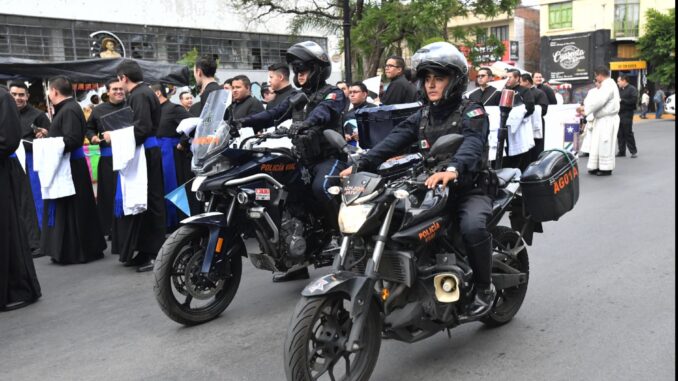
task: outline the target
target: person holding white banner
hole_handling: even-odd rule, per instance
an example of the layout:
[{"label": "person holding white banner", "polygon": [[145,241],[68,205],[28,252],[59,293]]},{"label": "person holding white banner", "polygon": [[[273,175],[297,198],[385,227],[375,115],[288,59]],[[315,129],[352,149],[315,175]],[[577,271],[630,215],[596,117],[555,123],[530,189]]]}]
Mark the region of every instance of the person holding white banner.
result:
[{"label": "person holding white banner", "polygon": [[102,258],[106,244],[97,212],[92,183],[83,148],[86,129],[86,121],[81,108],[73,97],[72,83],[66,77],[58,76],[49,80],[49,98],[54,105],[55,115],[48,133],[48,138],[61,138],[63,142],[63,160],[68,160],[70,164],[71,181],[74,191],[62,193],[65,183],[59,183],[55,180],[48,184],[42,181],[43,175],[42,170],[48,170],[47,164],[55,164],[40,160],[38,156],[38,144],[47,139],[38,139],[34,141],[34,166],[40,175],[44,208],[42,224],[41,247],[45,255],[50,256],[53,262],[61,264],[83,263]]},{"label": "person holding white banner", "polygon": [[610,70],[603,65],[594,70],[596,82],[601,86],[594,91],[590,91],[584,101],[584,105],[577,108],[578,113],[594,117],[593,127],[588,127],[591,134],[589,152],[589,157],[587,167],[590,174],[601,176],[611,175],[615,165],[615,158],[619,120],[620,97],[618,88],[614,80],[610,79]]}]

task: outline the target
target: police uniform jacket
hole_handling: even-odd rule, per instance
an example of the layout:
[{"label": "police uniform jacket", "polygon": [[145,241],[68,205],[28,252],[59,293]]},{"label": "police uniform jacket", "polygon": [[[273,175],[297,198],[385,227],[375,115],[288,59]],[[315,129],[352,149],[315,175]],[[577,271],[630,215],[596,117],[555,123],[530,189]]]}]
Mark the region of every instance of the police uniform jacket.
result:
[{"label": "police uniform jacket", "polygon": [[[359,160],[358,165],[360,170],[372,171],[387,159],[403,152],[415,142],[421,143],[421,134],[422,118],[429,118],[428,126],[435,126],[437,131],[430,137],[425,131],[423,136],[428,137],[427,141],[419,146],[432,146],[438,138],[446,134],[459,133],[464,136],[464,140],[455,155],[441,164],[441,167],[454,166],[460,175],[458,181],[464,185],[473,184],[476,176],[484,167],[486,159],[489,128],[489,120],[483,106],[475,102],[466,102],[461,105],[458,103],[441,107],[437,106],[426,106],[395,127],[384,140],[371,149]],[[455,127],[449,123],[454,112],[460,112],[460,122]]]},{"label": "police uniform jacket", "polygon": [[[273,126],[275,121],[282,121],[291,118],[296,122],[303,122],[306,126],[319,132],[329,128],[341,133],[341,116],[347,101],[343,91],[336,86],[324,85],[316,92],[309,95],[310,101],[305,110],[305,118],[302,120],[296,120],[297,116],[293,118],[293,112],[290,108],[289,98],[285,100],[277,106],[249,116],[242,119],[242,126],[251,126],[257,132],[269,127]],[[337,149],[330,145],[320,132],[321,147],[326,152],[333,152]]]}]

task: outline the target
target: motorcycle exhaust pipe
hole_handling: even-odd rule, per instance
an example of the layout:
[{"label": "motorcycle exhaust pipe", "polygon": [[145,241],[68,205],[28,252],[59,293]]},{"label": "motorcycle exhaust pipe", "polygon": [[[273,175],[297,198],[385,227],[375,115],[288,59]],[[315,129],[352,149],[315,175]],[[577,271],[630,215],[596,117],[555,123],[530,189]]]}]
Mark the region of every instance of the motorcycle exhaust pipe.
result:
[{"label": "motorcycle exhaust pipe", "polygon": [[434,281],[435,296],[438,301],[442,303],[452,303],[458,301],[460,297],[459,280],[455,274],[451,273],[443,273],[435,276]]}]

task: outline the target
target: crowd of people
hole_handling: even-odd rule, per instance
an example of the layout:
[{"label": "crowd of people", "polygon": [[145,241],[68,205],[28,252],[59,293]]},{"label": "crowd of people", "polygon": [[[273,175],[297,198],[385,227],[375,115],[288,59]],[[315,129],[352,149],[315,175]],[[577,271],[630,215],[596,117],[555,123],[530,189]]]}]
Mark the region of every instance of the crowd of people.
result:
[{"label": "crowd of people", "polygon": [[[134,266],[138,272],[152,271],[154,258],[167,237],[187,215],[163,197],[192,178],[189,136],[177,134],[177,126],[186,118],[199,117],[211,92],[224,88],[232,93],[232,102],[224,116],[235,128],[252,127],[257,133],[283,117],[292,119],[293,140],[312,176],[311,189],[328,221],[336,226],[337,204],[327,197],[328,179],[347,170],[339,155],[320,134],[304,133],[316,125],[341,131],[349,145],[361,144],[355,114],[364,108],[416,102],[432,105],[430,117],[431,129],[446,128],[450,112],[468,107],[461,95],[473,105],[460,118],[470,137],[487,130],[485,122],[474,119],[483,115],[482,106],[499,106],[500,91],[488,84],[495,78],[490,67],[479,68],[474,91],[466,93],[468,74],[464,56],[449,44],[436,46],[452,62],[411,70],[400,55],[386,58],[384,72],[390,83],[378,93],[371,93],[363,82],[327,84],[330,66],[326,53],[312,41],[294,45],[287,51],[287,62],[268,66],[268,81],[261,91],[262,102],[252,95],[252,83],[246,75],[238,75],[219,84],[216,78],[217,63],[210,54],[197,58],[193,71],[201,101],[196,103],[190,91],[178,93],[179,104],[172,103],[165,83],[146,83],[140,66],[133,60],[123,60],[105,84],[106,92],[86,114],[74,98],[73,83],[63,75],[49,79],[48,96],[53,108],[52,120],[28,103],[28,88],[24,82],[10,82],[7,89],[0,85],[0,207],[5,211],[0,218],[0,310],[22,307],[41,297],[32,258],[47,256],[56,264],[66,265],[99,260],[108,246],[124,266]],[[624,156],[627,147],[633,158],[638,157],[631,121],[639,93],[623,75],[616,86],[609,76],[609,70],[601,68],[596,71],[597,88],[592,90],[577,111],[587,117],[587,137],[581,151],[589,153],[589,173],[606,176],[614,169],[614,156]],[[525,74],[516,69],[508,71],[505,87],[515,91],[514,105],[524,105],[528,119],[539,105],[542,122],[549,106],[557,103],[554,91],[545,83],[542,73]],[[372,151],[361,165],[368,169],[405,144],[411,144],[421,123],[410,120],[397,128],[407,132],[398,139],[390,137]],[[487,168],[476,161],[488,139],[480,133],[477,144],[436,179],[432,183],[452,181],[466,172],[478,172]],[[477,226],[483,220],[474,218],[467,225],[466,242],[479,254],[478,273],[486,275],[487,232]],[[537,137],[533,148],[519,155],[507,156],[503,165],[523,169],[544,151],[544,135]],[[98,181],[95,195],[83,147],[84,141],[99,146]],[[290,97],[300,90],[309,96],[309,105],[303,110],[288,115]],[[126,167],[116,161],[114,139],[135,148]],[[474,217],[487,209],[487,199],[468,196],[468,208]],[[128,206],[132,193],[141,190],[145,197],[142,209]],[[291,274],[282,274],[277,281],[309,277],[306,267]],[[487,280],[487,293],[477,304],[484,308],[493,292]],[[191,215],[201,210],[195,197],[189,197]],[[136,173],[143,173],[144,182],[134,183]],[[645,93],[640,104],[650,103]],[[129,125],[128,141],[122,134]],[[619,140],[609,138],[619,133]]]}]

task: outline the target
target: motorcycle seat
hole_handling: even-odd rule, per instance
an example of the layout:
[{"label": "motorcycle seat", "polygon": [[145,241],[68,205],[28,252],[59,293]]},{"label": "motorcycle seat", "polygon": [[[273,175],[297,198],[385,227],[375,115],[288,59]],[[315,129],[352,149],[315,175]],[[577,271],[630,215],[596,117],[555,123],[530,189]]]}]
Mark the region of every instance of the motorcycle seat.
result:
[{"label": "motorcycle seat", "polygon": [[497,176],[498,180],[498,184],[500,188],[504,188],[514,179],[518,179],[521,177],[521,173],[520,169],[514,168],[502,168],[495,172]]}]

